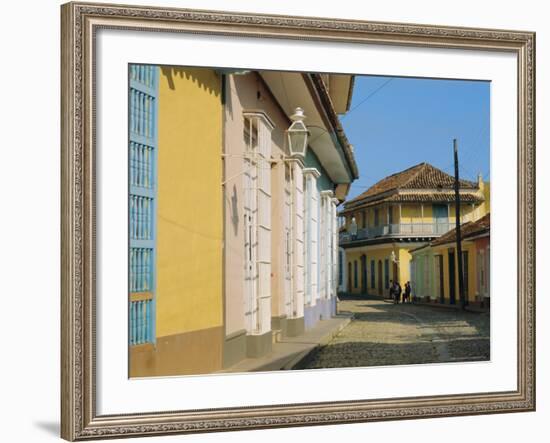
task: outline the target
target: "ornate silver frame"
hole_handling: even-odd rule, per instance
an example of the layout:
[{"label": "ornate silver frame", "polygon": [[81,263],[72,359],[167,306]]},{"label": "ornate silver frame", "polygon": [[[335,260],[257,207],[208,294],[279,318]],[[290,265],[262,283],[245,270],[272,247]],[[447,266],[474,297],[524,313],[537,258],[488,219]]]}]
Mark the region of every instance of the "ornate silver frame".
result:
[{"label": "ornate silver frame", "polygon": [[[70,3],[62,6],[62,57],[61,61],[62,83],[62,178],[61,183],[62,253],[61,432],[62,437],[72,441],[98,438],[204,432],[434,417],[528,411],[535,410],[535,33],[527,32],[313,18],[99,4]],[[518,61],[518,368],[517,391],[457,395],[297,404],[168,412],[98,416],[95,411],[94,326],[95,266],[94,65],[94,34],[100,28],[173,32],[183,32],[270,38],[303,39],[337,42],[361,42],[416,46],[505,51],[516,53]]]}]

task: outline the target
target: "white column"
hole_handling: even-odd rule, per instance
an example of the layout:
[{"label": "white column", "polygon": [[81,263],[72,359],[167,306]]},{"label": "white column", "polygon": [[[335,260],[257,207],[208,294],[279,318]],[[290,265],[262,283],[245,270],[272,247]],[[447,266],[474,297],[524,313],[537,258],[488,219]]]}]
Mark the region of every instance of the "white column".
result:
[{"label": "white column", "polygon": [[293,291],[292,278],[293,273],[292,256],[293,247],[292,244],[292,203],[293,185],[291,179],[291,166],[285,163],[285,175],[284,204],[284,259],[285,267],[284,292],[284,313],[289,319],[292,314],[292,295]]},{"label": "white column", "polygon": [[321,294],[323,298],[329,298],[332,291],[332,265],[333,261],[332,256],[332,237],[333,233],[332,224],[332,201],[333,193],[331,190],[321,191],[321,197],[323,201],[323,211],[322,215],[323,221],[322,225],[323,227],[321,232],[323,240],[322,243],[322,254],[321,263],[323,268],[323,272],[322,276],[323,280],[323,286]]},{"label": "white column", "polygon": [[292,239],[293,251],[292,258],[293,268],[292,307],[291,318],[299,318],[304,316],[304,289],[305,285],[304,280],[304,185],[303,164],[301,160],[297,159],[291,159],[290,162],[292,178]]},{"label": "white column", "polygon": [[318,205],[317,180],[320,175],[319,171],[314,168],[305,168],[303,172],[306,184],[305,205],[306,210],[305,227],[305,303],[312,306],[316,304],[318,296],[317,279],[318,281],[318,265],[317,261],[318,257]]},{"label": "white column", "polygon": [[332,296],[336,296],[338,288],[338,250],[339,252],[338,243],[338,234],[339,230],[337,222],[337,207],[339,200],[335,198],[331,198],[331,206],[332,232],[332,283]]},{"label": "white column", "polygon": [[326,299],[326,282],[327,276],[326,270],[327,256],[326,252],[327,234],[326,214],[327,200],[323,193],[324,191],[319,193],[319,256],[318,260],[319,278],[319,287],[318,289],[319,299]]}]

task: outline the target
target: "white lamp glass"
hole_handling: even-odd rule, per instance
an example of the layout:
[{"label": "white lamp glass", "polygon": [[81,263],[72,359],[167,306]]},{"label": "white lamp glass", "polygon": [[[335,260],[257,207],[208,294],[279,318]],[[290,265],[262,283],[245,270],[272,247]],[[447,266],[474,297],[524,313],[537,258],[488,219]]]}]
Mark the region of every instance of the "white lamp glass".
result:
[{"label": "white lamp glass", "polygon": [[307,147],[307,142],[309,133],[303,121],[306,117],[303,112],[303,108],[296,108],[295,113],[290,117],[293,121],[293,122],[287,131],[290,154],[293,156],[304,158]]}]

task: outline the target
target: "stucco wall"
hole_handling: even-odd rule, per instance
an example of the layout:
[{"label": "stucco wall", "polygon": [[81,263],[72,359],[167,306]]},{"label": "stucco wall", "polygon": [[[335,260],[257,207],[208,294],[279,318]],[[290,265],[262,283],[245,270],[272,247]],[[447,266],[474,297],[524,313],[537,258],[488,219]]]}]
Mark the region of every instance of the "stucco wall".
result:
[{"label": "stucco wall", "polygon": [[[468,275],[467,296],[468,300],[472,301],[475,299],[476,289],[476,253],[475,244],[472,242],[462,242],[462,252],[468,252]],[[435,248],[434,253],[438,253],[443,255],[444,287],[444,293],[445,301],[448,302],[450,298],[450,287],[449,264],[449,249],[454,249],[454,245],[448,245]],[[455,249],[455,265],[454,269],[455,279],[455,290],[456,302],[459,303],[459,294],[458,271],[456,251]]]},{"label": "stucco wall", "polygon": [[244,314],[244,287],[243,283],[244,263],[243,192],[243,155],[245,147],[243,136],[243,111],[262,111],[267,114],[275,126],[272,132],[271,156],[274,161],[271,171],[272,179],[272,197],[271,201],[272,219],[272,268],[271,275],[272,303],[272,316],[280,315],[284,308],[282,298],[284,272],[283,227],[284,201],[284,165],[281,160],[284,155],[284,132],[290,124],[289,119],[283,113],[257,74],[251,73],[243,75],[230,75],[226,76],[225,123],[225,175],[226,179],[224,203],[226,214],[225,222],[226,240],[225,275],[226,311],[226,336],[245,329]]},{"label": "stucco wall", "polygon": [[[426,254],[430,258],[428,270],[430,282],[426,286],[423,281],[416,285],[415,291],[415,295],[420,296],[429,296],[433,299],[438,299],[440,294],[435,288],[437,288],[437,281],[440,277],[435,271],[435,267],[434,263],[435,257],[439,255],[443,257],[443,291],[445,302],[448,303],[450,299],[449,250],[455,250],[454,244],[447,244],[414,253],[414,260],[417,261],[416,279],[423,279],[422,273],[426,271],[425,265],[423,261]],[[475,300],[477,288],[477,250],[474,242],[468,241],[462,242],[462,251],[468,253],[468,264],[467,268],[468,276],[468,280],[466,290],[467,298],[471,301]],[[455,254],[455,265],[454,269],[455,281],[455,295],[456,303],[459,303],[459,292],[458,273],[457,258]]]},{"label": "stucco wall", "polygon": [[[415,244],[405,247],[391,244],[379,245],[354,249],[346,249],[346,273],[348,269],[348,263],[352,262],[351,289],[348,286],[348,292],[358,294],[362,293],[363,285],[361,266],[361,256],[366,254],[367,262],[367,293],[371,295],[380,295],[379,290],[379,276],[378,271],[379,261],[381,262],[382,270],[382,295],[387,296],[389,291],[385,286],[385,275],[384,260],[389,259],[389,278],[391,281],[394,277],[393,272],[393,264],[391,260],[391,254],[393,250],[399,260],[398,273],[397,279],[403,288],[405,282],[410,281],[410,263],[411,255],[409,250],[418,247],[420,244]],[[371,287],[371,260],[375,260],[375,284],[374,288]],[[358,277],[358,284],[356,288],[354,282],[354,261],[357,261]],[[346,278],[346,282],[350,281]]]},{"label": "stucco wall", "polygon": [[[433,207],[432,203],[424,203],[422,218],[422,208],[420,204],[409,204],[403,203],[401,206],[401,223],[433,223]],[[375,209],[379,210],[379,226],[387,224],[388,214],[388,204],[380,204],[364,209],[359,209],[353,213],[346,215],[346,226],[350,222],[352,217],[356,218],[358,228],[364,228],[363,218],[365,215],[367,223],[366,226],[375,227]],[[489,184],[485,184],[483,191],[486,199],[482,204],[477,204],[473,206],[469,203],[461,205],[461,212],[462,222],[473,221],[477,220],[490,212],[489,191]],[[398,204],[389,206],[389,209],[393,215],[393,223],[400,223]],[[455,204],[448,204],[448,219],[449,223],[454,223],[455,219]]]},{"label": "stucco wall", "polygon": [[157,264],[157,337],[222,326],[222,227],[221,172],[222,123],[221,78],[213,70],[166,67],[161,67],[159,79],[158,153]]},{"label": "stucco wall", "polygon": [[317,186],[320,191],[327,190],[334,190],[334,185],[328,176],[325,170],[321,164],[318,158],[311,148],[307,149],[304,161],[305,168],[314,168],[318,170],[321,175],[317,179]]}]

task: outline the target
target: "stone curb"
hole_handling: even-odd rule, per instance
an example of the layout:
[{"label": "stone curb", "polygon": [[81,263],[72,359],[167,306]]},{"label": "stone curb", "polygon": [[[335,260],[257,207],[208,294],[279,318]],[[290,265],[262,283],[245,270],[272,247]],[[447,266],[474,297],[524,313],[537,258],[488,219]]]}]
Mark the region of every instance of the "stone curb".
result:
[{"label": "stone curb", "polygon": [[303,361],[313,352],[319,348],[326,345],[337,335],[350,323],[354,316],[353,314],[348,315],[344,314],[338,314],[341,316],[347,316],[348,318],[343,321],[340,325],[333,330],[328,333],[320,339],[319,343],[301,353],[291,360],[284,365],[281,369],[284,370],[291,370],[298,365]]}]

